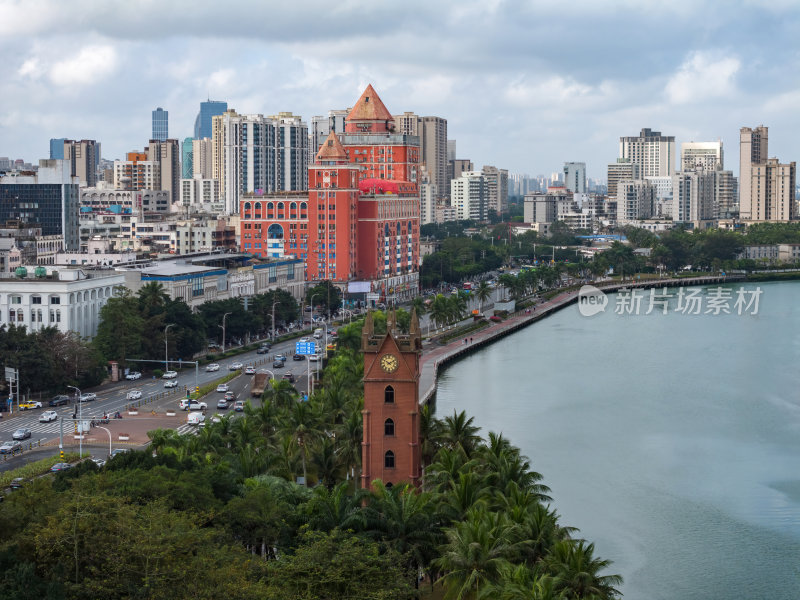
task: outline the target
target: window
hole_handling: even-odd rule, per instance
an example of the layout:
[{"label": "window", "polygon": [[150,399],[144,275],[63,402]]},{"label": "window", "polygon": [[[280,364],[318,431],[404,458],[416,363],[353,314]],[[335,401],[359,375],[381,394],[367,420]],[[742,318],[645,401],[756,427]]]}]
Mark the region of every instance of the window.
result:
[{"label": "window", "polygon": [[390,385],[385,388],[384,395],[384,399],[385,403],[394,403],[394,391],[393,387]]},{"label": "window", "polygon": [[388,468],[395,469],[395,457],[394,453],[390,450],[385,453],[384,460],[384,467],[388,469]]},{"label": "window", "polygon": [[42,300],[40,296],[32,296],[31,299],[31,303],[34,304],[42,304]]},{"label": "window", "polygon": [[13,304],[21,304],[21,296],[11,296],[10,299],[10,303]]},{"label": "window", "polygon": [[384,436],[394,436],[395,432],[395,426],[394,421],[390,418],[385,421],[384,426]]}]

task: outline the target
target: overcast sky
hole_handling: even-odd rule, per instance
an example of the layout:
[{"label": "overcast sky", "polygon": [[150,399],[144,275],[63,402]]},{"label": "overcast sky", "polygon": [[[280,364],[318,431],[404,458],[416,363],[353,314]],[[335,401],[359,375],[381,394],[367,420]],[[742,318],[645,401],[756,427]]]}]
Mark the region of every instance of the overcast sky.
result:
[{"label": "overcast sky", "polygon": [[588,176],[605,179],[606,164],[617,158],[619,137],[649,127],[682,141],[724,140],[726,167],[738,172],[738,131],[741,126],[768,125],[770,153],[786,162],[797,160],[800,88],[800,0],[563,0],[503,1],[387,0],[205,1],[161,0],[0,0],[0,155],[32,161],[48,157],[50,137],[87,138],[101,141],[104,159],[122,158],[126,151],[143,148],[151,133],[151,111],[159,105],[169,111],[169,137],[191,137],[200,100],[225,100],[240,113],[273,114],[287,110],[306,118],[351,106],[370,82],[391,112],[441,116],[448,120],[449,138],[457,140],[459,157],[532,175],[560,171],[564,161],[586,161]]}]

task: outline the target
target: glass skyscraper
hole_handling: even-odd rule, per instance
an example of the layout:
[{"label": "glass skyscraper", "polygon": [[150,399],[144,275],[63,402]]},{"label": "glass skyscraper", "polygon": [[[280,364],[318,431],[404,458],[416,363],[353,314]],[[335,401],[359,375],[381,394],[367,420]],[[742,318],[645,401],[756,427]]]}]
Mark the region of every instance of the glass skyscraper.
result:
[{"label": "glass skyscraper", "polygon": [[196,118],[194,133],[194,139],[212,138],[212,117],[222,115],[227,109],[227,102],[221,101],[212,101],[200,102],[200,110]]},{"label": "glass skyscraper", "polygon": [[64,159],[64,142],[67,138],[50,138],[50,159]]},{"label": "glass skyscraper", "polygon": [[160,106],[156,110],[152,111],[152,134],[151,139],[165,142],[168,137],[168,111],[163,110]]},{"label": "glass skyscraper", "polygon": [[193,178],[193,138],[187,136],[182,143],[182,164],[181,177],[184,179],[189,179]]}]

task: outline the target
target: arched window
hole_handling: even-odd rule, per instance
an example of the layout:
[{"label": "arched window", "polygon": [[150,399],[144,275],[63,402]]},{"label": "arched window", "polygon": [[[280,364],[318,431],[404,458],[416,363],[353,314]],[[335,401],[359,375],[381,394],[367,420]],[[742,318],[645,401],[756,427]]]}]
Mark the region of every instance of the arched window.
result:
[{"label": "arched window", "polygon": [[297,204],[296,202],[292,202],[290,205],[290,209],[292,210],[296,210],[297,206]]},{"label": "arched window", "polygon": [[394,453],[390,450],[385,453],[384,460],[384,468],[395,468],[395,457]]},{"label": "arched window", "polygon": [[284,210],[284,204],[283,202],[279,202],[277,205],[278,210]]},{"label": "arched window", "polygon": [[249,202],[245,202],[244,206],[245,210],[249,210],[251,207],[251,203]]},{"label": "arched window", "polygon": [[386,223],[384,229],[384,235],[388,237],[389,235],[389,227],[388,223]]},{"label": "arched window", "polygon": [[393,386],[389,385],[385,387],[384,396],[385,403],[394,403],[394,391]]},{"label": "arched window", "polygon": [[256,210],[260,210],[261,208],[261,204],[260,202],[256,202],[254,206],[254,207]]},{"label": "arched window", "polygon": [[390,482],[388,482],[385,484],[385,488],[388,489],[392,488],[393,486],[394,485]]},{"label": "arched window", "polygon": [[267,205],[267,210],[273,210],[274,208],[274,203],[272,202],[268,202]]},{"label": "arched window", "polygon": [[307,210],[307,203],[305,202],[301,202],[300,206],[301,210]]},{"label": "arched window", "polygon": [[393,420],[390,418],[385,420],[384,427],[384,436],[394,436],[395,432],[395,425]]},{"label": "arched window", "polygon": [[268,229],[267,236],[268,238],[279,239],[283,239],[284,235],[284,231],[282,226],[278,224],[272,224]]}]

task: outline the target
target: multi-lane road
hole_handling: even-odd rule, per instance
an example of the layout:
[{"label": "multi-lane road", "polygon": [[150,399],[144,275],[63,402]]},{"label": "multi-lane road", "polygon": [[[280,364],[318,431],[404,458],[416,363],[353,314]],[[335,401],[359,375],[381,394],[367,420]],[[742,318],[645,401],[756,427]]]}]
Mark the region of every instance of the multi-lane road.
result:
[{"label": "multi-lane road", "polygon": [[[83,394],[91,391],[98,395],[95,401],[80,403],[79,417],[85,421],[120,412],[124,417],[127,406],[139,402],[128,399],[128,392],[138,389],[142,395],[141,401],[146,410],[163,411],[167,409],[177,409],[179,400],[185,396],[185,388],[191,390],[197,385],[201,386],[229,374],[230,363],[239,362],[245,366],[254,365],[257,372],[267,373],[280,380],[286,372],[295,375],[294,386],[303,394],[307,389],[309,364],[312,372],[322,364],[314,362],[291,360],[295,346],[295,340],[275,344],[268,354],[258,354],[254,351],[217,361],[220,366],[219,372],[207,372],[204,365],[195,373],[194,364],[179,371],[177,388],[164,388],[164,379],[144,378],[133,381],[125,380],[90,390],[82,390]],[[23,446],[43,444],[60,436],[62,424],[64,435],[72,435],[74,426],[73,415],[77,409],[76,405],[50,407],[44,402],[43,408],[18,412],[11,417],[6,412],[0,422],[0,442],[11,440],[12,433],[21,427],[31,429],[32,435]],[[252,375],[242,374],[228,383],[236,399],[249,400]],[[0,470],[15,468],[28,460],[36,453],[36,459],[57,452],[57,447],[50,451],[26,452],[0,463]],[[213,391],[203,399],[208,405],[207,420],[217,412],[216,404],[222,394]],[[47,423],[39,423],[39,417],[45,410],[55,410],[58,414],[58,420]],[[284,354],[287,359],[281,368],[273,368],[274,356]],[[182,421],[177,430],[187,432],[194,429]],[[219,413],[233,412],[232,407]],[[176,393],[163,395],[171,390]],[[324,343],[324,339],[315,341]]]}]

